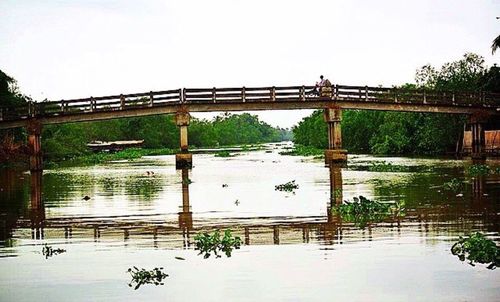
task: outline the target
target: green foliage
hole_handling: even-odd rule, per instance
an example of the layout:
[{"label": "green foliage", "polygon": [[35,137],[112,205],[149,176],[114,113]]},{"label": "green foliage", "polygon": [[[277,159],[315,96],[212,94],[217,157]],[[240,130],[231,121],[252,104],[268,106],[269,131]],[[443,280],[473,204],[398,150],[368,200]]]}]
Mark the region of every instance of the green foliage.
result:
[{"label": "green foliage", "polygon": [[234,155],[231,155],[229,151],[224,150],[222,151],[217,152],[214,156],[217,157],[231,157]]},{"label": "green foliage", "polygon": [[293,192],[300,187],[299,186],[299,185],[295,183],[295,179],[284,184],[276,185],[275,188],[276,191]]},{"label": "green foliage", "polygon": [[[461,137],[466,116],[444,114],[345,110],[343,114],[342,129],[344,147],[352,153],[396,154],[442,154],[455,151],[457,142]],[[456,61],[444,64],[440,69],[427,64],[416,71],[416,84],[406,84],[399,87],[404,93],[405,89],[423,88],[429,91],[449,91],[476,91],[480,90],[496,92],[500,92],[500,68],[493,66],[488,71],[484,64],[484,58],[476,54],[466,53],[462,58]],[[322,149],[327,148],[327,126],[323,119],[323,112],[318,110],[301,121],[293,130],[295,143]]]},{"label": "green foliage", "polygon": [[[50,161],[56,161],[67,160],[75,157],[89,154],[86,144],[92,140],[107,141],[143,139],[145,149],[177,149],[179,145],[179,131],[172,116],[162,115],[128,118],[101,121],[55,125],[49,125],[44,128],[42,135],[42,144],[44,148],[44,156]],[[240,115],[225,114],[215,117],[212,121],[193,119],[189,128],[189,141],[192,146],[201,147],[242,144],[253,144],[267,142],[280,141],[285,135],[287,130],[274,128],[259,120],[257,116],[245,113]],[[91,161],[94,156],[90,156]]]},{"label": "green foliage", "polygon": [[377,161],[376,162],[372,162],[368,169],[369,171],[376,172],[406,172],[410,169],[408,167],[399,165],[393,165],[392,163]]},{"label": "green foliage", "polygon": [[200,254],[204,254],[205,259],[210,257],[212,253],[217,257],[215,258],[220,258],[222,256],[218,252],[224,252],[227,257],[231,257],[232,249],[239,249],[242,243],[240,237],[236,236],[234,238],[231,234],[231,230],[225,230],[222,238],[219,230],[217,230],[211,235],[205,232],[197,234],[194,238],[195,239],[196,249],[200,251],[199,255]]},{"label": "green foliage", "polygon": [[460,191],[463,187],[463,182],[460,180],[456,178],[454,178],[449,181],[445,182],[443,185],[443,189],[446,190],[456,192]]},{"label": "green foliage", "polygon": [[500,266],[500,248],[496,246],[495,242],[476,232],[475,234],[471,235],[467,238],[459,237],[459,240],[451,248],[452,254],[457,256],[462,261],[468,260],[470,265],[475,266],[475,263],[488,264],[487,269],[494,269],[498,266]]},{"label": "green foliage", "polygon": [[332,207],[332,213],[340,215],[342,219],[348,222],[353,222],[363,229],[368,223],[381,221],[391,216],[404,216],[405,207],[404,209],[405,203],[401,202],[393,204],[383,203],[367,199],[363,196],[359,196],[359,198],[355,197],[352,202],[344,201],[345,203]]},{"label": "green foliage", "polygon": [[317,147],[298,145],[294,145],[293,148],[285,148],[284,151],[279,152],[280,155],[304,156],[317,156],[322,155],[324,154],[324,150],[316,148]]},{"label": "green foliage", "polygon": [[45,257],[47,259],[50,257],[66,252],[66,250],[58,248],[56,249],[48,245],[46,243],[42,249],[42,253]]},{"label": "green foliage", "polygon": [[491,169],[488,165],[484,164],[473,164],[466,169],[466,174],[473,176],[486,175],[491,174],[489,173],[493,171]]},{"label": "green foliage", "polygon": [[130,268],[126,271],[131,274],[132,279],[128,286],[132,287],[134,283],[136,284],[133,290],[137,290],[142,285],[147,284],[162,285],[165,283],[161,282],[169,275],[162,272],[163,268],[162,267],[158,268],[154,268],[154,269],[149,271],[145,269],[139,269],[135,266],[132,268]]}]

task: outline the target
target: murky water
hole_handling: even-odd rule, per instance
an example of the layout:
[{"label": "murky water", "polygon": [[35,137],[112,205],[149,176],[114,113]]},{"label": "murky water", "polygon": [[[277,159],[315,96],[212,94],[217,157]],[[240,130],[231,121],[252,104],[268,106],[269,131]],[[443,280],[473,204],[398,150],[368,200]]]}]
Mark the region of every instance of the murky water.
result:
[{"label": "murky water", "polygon": [[[472,179],[463,174],[468,161],[392,157],[350,156],[348,168],[325,168],[322,160],[278,155],[282,146],[269,145],[267,150],[239,153],[235,157],[219,158],[209,154],[195,154],[193,170],[175,171],[174,156],[159,156],[82,168],[65,168],[45,171],[43,176],[13,171],[0,171],[0,301],[7,301],[263,301],[500,301],[500,270],[489,270],[483,265],[471,266],[451,254],[450,248],[458,236],[479,230],[498,242],[500,227],[500,177],[491,176]],[[405,217],[389,218],[362,228],[330,213],[331,204],[361,195],[383,201],[406,201]],[[194,248],[194,236],[201,231],[212,231],[216,229],[230,229],[246,243],[229,257],[203,259]],[[130,276],[125,272],[132,266],[150,269],[161,266],[168,275],[163,286],[145,285],[136,290],[127,286]],[[371,172],[370,165],[379,160],[406,167],[400,172]],[[275,191],[275,186],[295,179],[300,188],[293,193]],[[444,189],[441,184],[454,178],[465,182],[456,193]],[[45,243],[67,252],[47,258],[41,253]]]}]

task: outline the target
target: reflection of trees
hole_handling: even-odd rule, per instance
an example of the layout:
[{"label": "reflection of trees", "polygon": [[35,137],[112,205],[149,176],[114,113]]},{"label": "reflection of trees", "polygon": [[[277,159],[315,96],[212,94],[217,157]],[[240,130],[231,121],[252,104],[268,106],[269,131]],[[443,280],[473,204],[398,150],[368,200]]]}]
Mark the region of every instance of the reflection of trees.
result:
[{"label": "reflection of trees", "polygon": [[125,190],[128,195],[132,195],[140,201],[150,201],[157,197],[159,193],[162,189],[160,178],[154,177],[130,177],[125,180]]},{"label": "reflection of trees", "polygon": [[145,201],[150,201],[155,198],[162,189],[161,182],[161,178],[155,177],[148,177],[141,175],[132,175],[125,178],[119,177],[111,177],[107,175],[93,175],[61,173],[49,173],[44,176],[43,194],[43,199],[49,202],[48,206],[55,207],[59,205],[58,201],[73,198],[80,199],[86,195],[90,196],[99,193],[110,196],[121,194],[132,196],[132,200]]},{"label": "reflection of trees", "polygon": [[11,169],[1,171],[0,176],[0,201],[0,241],[4,241],[11,237],[11,233],[16,224],[18,218],[23,214],[27,213],[28,209],[29,191],[27,186],[24,186],[24,178],[29,177],[30,176],[24,175],[19,171],[9,170]]}]

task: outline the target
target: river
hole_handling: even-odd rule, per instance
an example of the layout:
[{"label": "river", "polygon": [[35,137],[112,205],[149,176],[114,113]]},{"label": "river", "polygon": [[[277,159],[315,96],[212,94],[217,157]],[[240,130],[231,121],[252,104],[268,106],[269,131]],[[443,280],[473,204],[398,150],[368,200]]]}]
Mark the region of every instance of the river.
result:
[{"label": "river", "polygon": [[[490,270],[481,264],[472,266],[451,254],[450,248],[459,237],[478,230],[498,243],[500,239],[500,175],[471,178],[464,171],[471,163],[467,160],[350,155],[347,167],[326,168],[321,159],[278,154],[290,144],[267,144],[263,150],[236,153],[233,157],[222,158],[209,154],[194,154],[192,170],[175,170],[175,156],[152,156],[130,161],[119,161],[93,166],[46,170],[42,175],[10,170],[0,171],[0,301],[326,301],[500,301],[500,270]],[[359,195],[385,202],[405,201],[405,215],[362,226],[356,223],[344,221],[332,213],[331,207],[341,200],[351,200]],[[194,235],[204,231],[211,232],[217,229],[230,229],[245,242],[229,256],[204,258],[194,247]],[[133,266],[149,269],[160,267],[169,275],[162,285],[144,285],[135,290],[127,285],[132,280],[127,270]],[[381,160],[399,169],[395,172],[375,172],[373,166]],[[276,191],[275,186],[294,180],[299,187],[293,192]],[[41,252],[45,245],[66,250],[60,254],[47,257]],[[455,179],[461,183],[457,190],[447,190],[442,184]],[[489,165],[498,166],[500,162],[490,161]]]}]

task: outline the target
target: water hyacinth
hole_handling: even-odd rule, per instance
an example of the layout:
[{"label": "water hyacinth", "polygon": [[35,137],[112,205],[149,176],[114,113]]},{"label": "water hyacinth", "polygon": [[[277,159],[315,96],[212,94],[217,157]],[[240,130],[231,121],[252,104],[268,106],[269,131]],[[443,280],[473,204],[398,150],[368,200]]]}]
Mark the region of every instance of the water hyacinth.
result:
[{"label": "water hyacinth", "polygon": [[284,184],[276,185],[275,188],[276,192],[277,191],[294,192],[294,190],[299,188],[299,185],[295,183],[295,180],[293,180]]},{"label": "water hyacinth", "polygon": [[130,268],[126,271],[131,274],[132,280],[127,286],[132,287],[134,283],[136,284],[133,290],[137,290],[141,286],[145,284],[163,285],[165,283],[161,282],[169,275],[162,272],[163,267],[157,268],[153,268],[155,269],[149,271],[144,268],[140,269],[135,266],[132,268]]},{"label": "water hyacinth", "polygon": [[404,216],[405,206],[404,200],[396,203],[383,203],[367,199],[363,196],[353,197],[353,202],[346,201],[342,204],[332,207],[332,212],[339,215],[344,220],[348,222],[353,222],[363,229],[369,222],[378,222],[392,216],[401,217],[399,216]]},{"label": "water hyacinth", "polygon": [[223,252],[227,257],[231,257],[232,251],[234,249],[239,249],[242,243],[241,239],[237,236],[233,237],[230,230],[224,230],[224,235],[221,239],[221,234],[219,230],[216,230],[211,236],[208,232],[198,234],[194,237],[196,246],[195,249],[200,251],[199,255],[200,254],[204,254],[205,259],[210,257],[213,253],[217,259],[222,256],[218,253]]},{"label": "water hyacinth", "polygon": [[475,266],[475,263],[488,264],[487,269],[494,269],[500,265],[500,248],[496,246],[495,242],[481,234],[482,233],[475,233],[466,238],[460,236],[458,241],[451,248],[452,254],[458,257],[462,261],[468,260],[471,266]]}]

